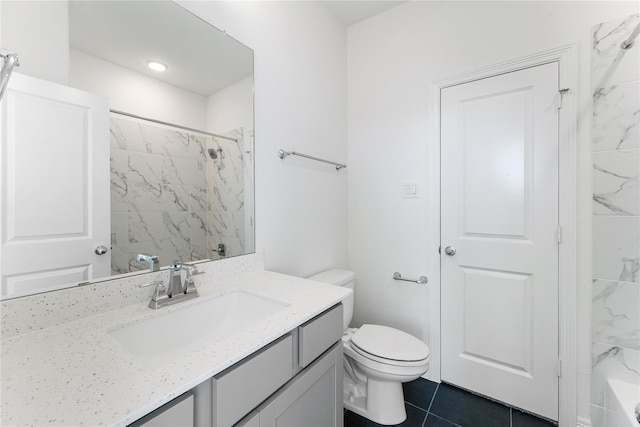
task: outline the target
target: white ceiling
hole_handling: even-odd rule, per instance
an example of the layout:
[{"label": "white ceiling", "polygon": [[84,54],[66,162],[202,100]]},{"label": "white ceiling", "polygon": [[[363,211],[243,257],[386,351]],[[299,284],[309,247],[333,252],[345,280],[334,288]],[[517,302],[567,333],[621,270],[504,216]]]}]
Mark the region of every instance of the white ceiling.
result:
[{"label": "white ceiling", "polygon": [[[253,74],[253,51],[172,2],[126,1],[72,1],[70,5],[70,43],[73,48],[154,78],[188,90],[206,97]],[[336,17],[348,27],[405,2],[407,0],[327,0],[322,1]],[[144,62],[149,59],[156,59],[166,63],[170,67],[166,73],[158,74],[149,70]]]},{"label": "white ceiling", "polygon": [[[253,51],[173,2],[161,1],[71,1],[69,6],[70,44],[73,48],[129,69],[166,82],[206,97],[243,79],[253,75]],[[158,60],[168,65],[168,70],[160,75],[146,68],[146,60]]]},{"label": "white ceiling", "polygon": [[347,26],[355,24],[394,7],[406,2],[408,0],[325,0],[324,2],[334,15]]}]

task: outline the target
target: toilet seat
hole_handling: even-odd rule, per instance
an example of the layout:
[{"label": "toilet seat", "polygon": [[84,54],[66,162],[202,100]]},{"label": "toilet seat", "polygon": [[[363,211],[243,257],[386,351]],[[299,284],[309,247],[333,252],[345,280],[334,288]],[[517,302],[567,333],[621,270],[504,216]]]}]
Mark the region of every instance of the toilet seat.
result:
[{"label": "toilet seat", "polygon": [[381,363],[385,363],[400,366],[413,366],[423,364],[430,356],[429,348],[422,341],[407,333],[397,329],[380,325],[364,324],[352,335],[350,341],[354,350],[364,356]]}]

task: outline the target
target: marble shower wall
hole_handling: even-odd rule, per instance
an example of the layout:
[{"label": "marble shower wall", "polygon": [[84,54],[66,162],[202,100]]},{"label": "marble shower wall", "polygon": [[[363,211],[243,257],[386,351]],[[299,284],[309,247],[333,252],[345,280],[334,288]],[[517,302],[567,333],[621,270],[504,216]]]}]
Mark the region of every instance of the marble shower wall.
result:
[{"label": "marble shower wall", "polygon": [[[135,261],[136,254],[142,252],[157,255],[162,266],[175,260],[188,261],[219,258],[211,249],[232,236],[239,241],[229,241],[227,255],[243,254],[244,208],[242,129],[231,132],[238,142],[223,139],[120,116],[113,114],[111,118],[111,217],[112,273],[117,274],[146,269],[147,265]],[[207,151],[208,147],[217,150],[218,159],[212,160]]]},{"label": "marble shower wall", "polygon": [[207,219],[208,241],[209,248],[217,248],[219,243],[224,243],[226,247],[226,256],[240,255],[246,253],[245,240],[245,205],[244,164],[245,160],[244,151],[244,136],[243,129],[239,128],[224,135],[235,139],[236,141],[213,137],[207,139],[206,149],[213,148],[218,154],[218,160],[205,162],[206,182],[208,191],[207,195],[208,209]]},{"label": "marble shower wall", "polygon": [[626,18],[597,25],[592,29],[592,91],[593,95],[592,118],[593,200],[593,223],[592,387],[592,426],[602,425],[605,383],[607,378],[617,378],[640,385],[640,85],[640,39],[631,49],[623,50],[620,45],[640,22],[640,15],[633,15]]}]

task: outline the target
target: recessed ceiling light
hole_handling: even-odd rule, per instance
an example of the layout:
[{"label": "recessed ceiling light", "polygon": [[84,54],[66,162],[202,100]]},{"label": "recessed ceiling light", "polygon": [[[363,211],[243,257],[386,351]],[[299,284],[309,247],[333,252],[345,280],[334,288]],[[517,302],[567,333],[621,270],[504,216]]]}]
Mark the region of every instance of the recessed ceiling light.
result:
[{"label": "recessed ceiling light", "polygon": [[166,71],[168,67],[164,63],[154,60],[147,60],[146,63],[149,68],[155,71],[161,72]]}]

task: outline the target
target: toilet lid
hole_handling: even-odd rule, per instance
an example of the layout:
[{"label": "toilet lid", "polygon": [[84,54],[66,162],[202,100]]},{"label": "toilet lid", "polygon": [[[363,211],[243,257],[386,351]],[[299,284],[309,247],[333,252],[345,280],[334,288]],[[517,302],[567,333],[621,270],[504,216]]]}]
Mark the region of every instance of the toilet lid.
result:
[{"label": "toilet lid", "polygon": [[429,349],[426,344],[413,336],[397,329],[380,325],[374,325],[366,324],[361,326],[351,338],[351,343],[361,350],[378,357],[390,360],[401,361],[420,361],[429,357]]}]

